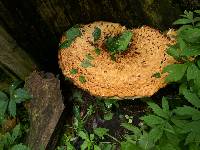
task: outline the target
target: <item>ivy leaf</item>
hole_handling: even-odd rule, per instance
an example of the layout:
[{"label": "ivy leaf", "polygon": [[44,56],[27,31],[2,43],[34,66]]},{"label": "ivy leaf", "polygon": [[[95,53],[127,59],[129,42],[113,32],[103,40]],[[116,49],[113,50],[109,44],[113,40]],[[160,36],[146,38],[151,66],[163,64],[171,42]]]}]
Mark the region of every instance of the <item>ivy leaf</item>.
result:
[{"label": "ivy leaf", "polygon": [[81,62],[81,66],[84,68],[92,67],[93,66],[90,61],[91,60],[85,59]]},{"label": "ivy leaf", "polygon": [[14,93],[13,98],[12,96],[13,100],[17,103],[20,103],[30,99],[31,98],[32,98],[28,92],[29,91],[24,90],[26,89],[19,88],[15,90]]},{"label": "ivy leaf", "polygon": [[157,116],[153,115],[146,115],[148,116],[144,116],[140,118],[142,120],[149,126],[151,127],[155,125],[159,125],[164,123],[166,121],[161,118]]},{"label": "ivy leaf", "polygon": [[9,102],[8,108],[9,114],[13,117],[17,116],[16,115],[16,102],[15,101],[11,99]]},{"label": "ivy leaf", "polygon": [[185,73],[188,66],[187,64],[171,64],[173,65],[169,65],[164,68],[162,73],[166,73],[167,72],[169,73],[167,77],[166,76],[165,80],[167,83],[170,82],[175,82],[180,81],[183,77]]},{"label": "ivy leaf", "polygon": [[93,33],[92,34],[94,38],[94,42],[95,42],[100,38],[101,34],[101,29],[97,27],[95,27],[95,29]]},{"label": "ivy leaf", "polygon": [[70,72],[70,74],[74,75],[78,73],[78,69],[71,69]]},{"label": "ivy leaf", "polygon": [[81,75],[79,76],[79,80],[81,83],[85,83],[86,81],[85,76]]},{"label": "ivy leaf", "polygon": [[183,19],[179,19],[172,23],[175,25],[182,25],[192,23],[192,20],[185,18],[181,18]]},{"label": "ivy leaf", "polygon": [[95,128],[94,131],[95,134],[102,139],[104,139],[104,136],[107,135],[109,130],[105,128]]}]

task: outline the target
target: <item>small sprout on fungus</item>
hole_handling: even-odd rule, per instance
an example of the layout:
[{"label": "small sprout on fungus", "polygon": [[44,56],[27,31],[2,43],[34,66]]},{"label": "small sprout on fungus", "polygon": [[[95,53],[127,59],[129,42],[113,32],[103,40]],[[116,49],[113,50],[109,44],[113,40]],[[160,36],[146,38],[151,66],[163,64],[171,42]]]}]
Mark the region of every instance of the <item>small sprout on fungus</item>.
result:
[{"label": "small sprout on fungus", "polygon": [[99,48],[95,48],[95,52],[97,55],[98,57],[100,55],[100,51],[101,51]]},{"label": "small sprout on fungus", "polygon": [[153,74],[152,77],[159,78],[161,78],[161,74],[158,72],[157,72]]},{"label": "small sprout on fungus", "polygon": [[81,83],[85,83],[86,81],[85,76],[81,75],[79,76],[79,80]]},{"label": "small sprout on fungus", "polygon": [[86,55],[86,58],[90,60],[93,60],[95,58],[93,57],[92,57],[90,53]]},{"label": "small sprout on fungus", "polygon": [[101,29],[97,27],[95,27],[95,29],[93,33],[92,34],[94,38],[94,42],[95,42],[100,38],[101,34]]},{"label": "small sprout on fungus", "polygon": [[78,70],[76,69],[71,69],[70,72],[70,74],[74,75],[78,73]]},{"label": "small sprout on fungus", "polygon": [[85,68],[92,67],[93,66],[90,61],[91,60],[85,59],[81,62],[81,67]]}]

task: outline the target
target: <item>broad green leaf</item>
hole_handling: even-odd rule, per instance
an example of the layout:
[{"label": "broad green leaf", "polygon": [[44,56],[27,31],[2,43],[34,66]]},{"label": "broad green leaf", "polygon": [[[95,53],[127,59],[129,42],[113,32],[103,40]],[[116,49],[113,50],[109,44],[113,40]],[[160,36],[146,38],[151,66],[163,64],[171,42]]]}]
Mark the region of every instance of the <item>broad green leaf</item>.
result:
[{"label": "broad green leaf", "polygon": [[161,118],[157,116],[153,115],[148,115],[146,116],[142,116],[140,119],[144,121],[144,123],[145,123],[149,126],[151,127],[155,125],[160,125],[164,123],[166,121]]},{"label": "broad green leaf", "polygon": [[177,46],[173,45],[171,46],[167,49],[167,54],[171,56],[177,60],[181,59],[180,58],[180,55],[181,51],[180,50]]},{"label": "broad green leaf", "polygon": [[200,45],[191,45],[193,46],[189,46],[182,51],[181,56],[191,57],[192,56],[196,56],[200,55]]},{"label": "broad green leaf", "polygon": [[81,83],[85,83],[86,81],[85,76],[81,75],[79,76],[79,80]]},{"label": "broad green leaf", "polygon": [[155,143],[161,138],[163,134],[163,130],[158,127],[154,127],[156,128],[152,128],[149,133],[149,139]]},{"label": "broad green leaf", "polygon": [[20,103],[24,101],[29,100],[31,98],[32,98],[28,92],[27,90],[20,88],[19,88],[15,90],[12,99],[13,97],[13,99],[16,103]]},{"label": "broad green leaf", "polygon": [[96,51],[94,52],[98,55],[96,56],[99,56],[101,52],[102,51],[98,48],[93,49]]},{"label": "broad green leaf", "polygon": [[170,133],[175,134],[175,132],[173,127],[168,121],[164,126],[164,130]]},{"label": "broad green leaf", "polygon": [[166,82],[175,82],[180,81],[183,77],[185,73],[188,66],[187,64],[174,64],[166,66],[163,70],[163,74],[164,73],[168,72],[169,73],[167,77],[165,79]]},{"label": "broad green leaf", "polygon": [[187,73],[187,79],[188,81],[194,79],[196,79],[199,75],[200,77],[200,71],[196,65],[194,64],[192,64],[188,66]]},{"label": "broad green leaf", "polygon": [[90,141],[93,141],[94,139],[94,134],[90,134]]},{"label": "broad green leaf", "polygon": [[85,140],[89,139],[88,135],[86,135],[88,134],[82,131],[81,130],[78,134],[78,136],[82,138],[84,140]]},{"label": "broad green leaf", "polygon": [[17,125],[16,125],[12,132],[12,137],[11,135],[12,139],[12,143],[13,142],[20,136],[21,136],[20,124],[19,124]]},{"label": "broad green leaf", "polygon": [[140,147],[141,147],[146,150],[154,149],[152,148],[155,146],[153,142],[153,141],[150,140],[149,135],[148,133],[144,132],[142,136],[140,138],[139,143]]},{"label": "broad green leaf", "polygon": [[13,117],[17,116],[16,115],[16,102],[14,100],[10,100],[9,103],[8,108],[9,114]]},{"label": "broad green leaf", "polygon": [[81,67],[85,68],[92,67],[93,67],[93,66],[90,61],[91,60],[85,59],[81,62]]},{"label": "broad green leaf", "polygon": [[99,146],[102,150],[115,150],[115,145],[112,143],[102,143],[104,142],[101,143],[100,141]]},{"label": "broad green leaf", "polygon": [[101,29],[97,27],[95,27],[95,29],[93,33],[92,34],[94,38],[94,42],[95,42],[100,38],[101,34]]},{"label": "broad green leaf", "polygon": [[134,125],[127,123],[122,123],[121,126],[129,130],[130,131],[131,131],[137,136],[141,135],[141,132],[139,128],[134,126]]},{"label": "broad green leaf", "polygon": [[181,38],[187,42],[192,43],[200,43],[200,29],[198,28],[188,28],[186,29],[181,31],[179,35]]},{"label": "broad green leaf", "polygon": [[162,107],[165,112],[169,112],[169,105],[166,97],[163,97],[162,100]]},{"label": "broad green leaf", "polygon": [[181,18],[183,19],[179,19],[172,23],[175,25],[179,24],[182,25],[192,23],[192,20],[185,18]]},{"label": "broad green leaf", "polygon": [[29,147],[20,143],[20,144],[15,145],[10,149],[13,150],[31,150]]},{"label": "broad green leaf", "polygon": [[71,69],[70,72],[70,74],[74,75],[78,73],[78,69]]},{"label": "broad green leaf", "polygon": [[151,109],[152,109],[155,114],[166,119],[170,118],[169,117],[167,112],[165,111],[162,110],[164,109],[161,109],[158,105],[153,102],[149,102],[146,104],[148,104]]},{"label": "broad green leaf", "polygon": [[94,133],[98,136],[103,139],[105,135],[107,135],[109,130],[105,128],[95,128],[94,131]]},{"label": "broad green leaf", "polygon": [[9,100],[6,94],[0,91],[0,119],[1,121],[4,117],[5,112],[6,112]]},{"label": "broad green leaf", "polygon": [[98,145],[94,145],[94,150],[101,150],[101,149]]}]

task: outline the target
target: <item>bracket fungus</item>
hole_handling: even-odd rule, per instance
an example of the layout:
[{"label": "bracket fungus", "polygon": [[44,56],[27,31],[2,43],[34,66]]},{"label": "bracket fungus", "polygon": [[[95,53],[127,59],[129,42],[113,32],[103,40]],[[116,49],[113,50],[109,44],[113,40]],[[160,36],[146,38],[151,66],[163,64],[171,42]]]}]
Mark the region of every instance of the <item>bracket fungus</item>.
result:
[{"label": "bracket fungus", "polygon": [[[145,26],[139,28],[128,30],[123,26],[117,23],[103,22],[99,21],[76,28],[76,32],[73,27],[74,34],[70,35],[71,29],[66,32],[66,36],[62,36],[59,54],[59,65],[65,77],[70,78],[74,84],[93,95],[103,97],[113,97],[121,99],[142,97],[151,96],[161,88],[165,86],[166,84],[164,80],[166,74],[160,74],[166,65],[174,63],[175,61],[171,56],[166,55],[166,49],[168,45],[173,43],[173,41],[161,34],[158,30]],[[125,43],[125,45],[120,45],[114,49],[122,50],[115,56],[115,60],[111,59],[111,53],[107,50],[106,42],[111,37],[118,37],[129,30],[129,32],[128,36],[129,40],[126,39],[120,43]],[[68,41],[73,38],[75,40],[69,44],[63,45]],[[126,47],[126,51],[124,51],[124,47]],[[118,39],[118,45],[120,42]]]}]

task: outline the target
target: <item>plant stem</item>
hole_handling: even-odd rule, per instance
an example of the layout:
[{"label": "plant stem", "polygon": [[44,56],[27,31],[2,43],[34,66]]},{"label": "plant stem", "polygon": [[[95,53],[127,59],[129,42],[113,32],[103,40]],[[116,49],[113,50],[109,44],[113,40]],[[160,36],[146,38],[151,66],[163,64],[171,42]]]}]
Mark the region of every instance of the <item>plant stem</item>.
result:
[{"label": "plant stem", "polygon": [[109,134],[106,135],[111,138],[115,141],[119,143],[120,143],[120,141],[114,137]]}]

